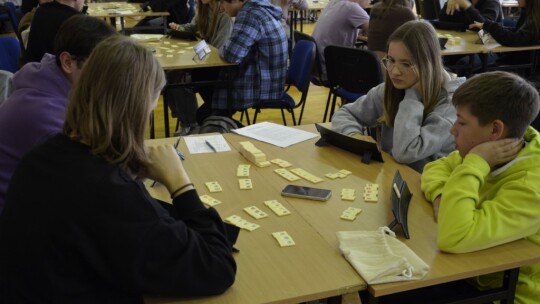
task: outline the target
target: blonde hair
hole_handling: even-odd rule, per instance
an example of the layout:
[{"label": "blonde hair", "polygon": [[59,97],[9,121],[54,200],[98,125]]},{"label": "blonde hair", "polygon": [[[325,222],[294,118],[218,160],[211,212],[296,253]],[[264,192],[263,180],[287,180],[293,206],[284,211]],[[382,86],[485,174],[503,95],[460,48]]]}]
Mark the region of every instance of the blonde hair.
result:
[{"label": "blonde hair", "polygon": [[[424,116],[430,113],[434,108],[438,102],[439,96],[444,89],[445,79],[445,74],[441,54],[439,42],[435,30],[431,24],[422,20],[413,20],[405,23],[397,29],[394,32],[389,38],[387,44],[387,53],[390,42],[402,42],[409,52],[411,56],[411,62],[414,66],[414,70],[419,79],[421,100],[424,105]],[[385,83],[384,106],[384,112],[379,121],[390,127],[393,127],[394,120],[397,114],[400,102],[403,98],[406,91],[395,88],[389,76],[388,70],[386,71]]]},{"label": "blonde hair", "polygon": [[155,58],[150,50],[127,37],[119,35],[115,35],[104,40],[96,47],[89,57],[82,70],[80,78],[74,88],[66,112],[66,119],[64,127],[64,133],[74,139],[79,140],[90,146],[93,153],[104,158],[109,162],[118,166],[130,174],[138,174],[143,170],[147,157],[144,146],[144,134],[151,110],[165,83],[165,75],[159,63]]}]

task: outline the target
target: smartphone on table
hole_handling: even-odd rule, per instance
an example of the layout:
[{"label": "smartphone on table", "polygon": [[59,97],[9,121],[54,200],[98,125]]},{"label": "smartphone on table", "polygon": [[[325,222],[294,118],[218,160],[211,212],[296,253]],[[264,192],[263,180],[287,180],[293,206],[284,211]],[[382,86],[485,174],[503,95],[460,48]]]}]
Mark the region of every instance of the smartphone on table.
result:
[{"label": "smartphone on table", "polygon": [[293,185],[288,185],[282,190],[281,195],[284,196],[294,197],[322,201],[326,201],[332,196],[332,191],[328,189],[312,188],[312,187]]}]

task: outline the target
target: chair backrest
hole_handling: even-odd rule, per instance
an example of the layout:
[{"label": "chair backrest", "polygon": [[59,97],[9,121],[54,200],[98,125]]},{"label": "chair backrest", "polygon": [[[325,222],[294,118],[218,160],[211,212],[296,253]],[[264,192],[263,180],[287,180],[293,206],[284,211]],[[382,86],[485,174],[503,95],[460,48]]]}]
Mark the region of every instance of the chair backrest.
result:
[{"label": "chair backrest", "polygon": [[19,19],[17,15],[15,4],[11,2],[5,2],[4,4],[8,9],[8,14],[10,18],[12,27],[15,32],[17,32],[19,24]]},{"label": "chair backrest", "polygon": [[333,86],[338,86],[352,93],[366,93],[372,88],[383,82],[383,74],[380,61],[376,55],[372,51],[355,48],[351,48],[347,47],[330,45],[326,47],[324,53],[327,70],[328,81]]},{"label": "chair backrest", "polygon": [[297,42],[294,47],[293,52],[287,74],[287,84],[292,84],[300,91],[304,94],[307,93],[309,86],[310,82],[310,78],[315,58],[315,43],[311,41],[302,40]]},{"label": "chair backrest", "polygon": [[439,15],[439,13],[441,10],[441,2],[438,0],[420,0],[416,2],[418,3],[417,12],[419,8],[419,13],[423,19],[429,20],[438,19]]},{"label": "chair backrest", "polygon": [[19,65],[18,60],[21,53],[20,43],[16,37],[10,36],[2,36],[0,39],[0,54],[3,54],[0,57],[0,70],[5,70],[14,73],[19,69]]},{"label": "chair backrest", "polygon": [[294,36],[294,41],[295,43],[302,40],[312,41],[315,45],[315,50],[316,52],[315,57],[315,61],[312,72],[312,77],[313,77],[311,81],[316,85],[323,85],[321,84],[327,80],[325,78],[324,81],[322,76],[321,61],[319,56],[320,56],[318,51],[316,42],[314,38],[308,34],[295,30],[294,29],[293,38]]}]

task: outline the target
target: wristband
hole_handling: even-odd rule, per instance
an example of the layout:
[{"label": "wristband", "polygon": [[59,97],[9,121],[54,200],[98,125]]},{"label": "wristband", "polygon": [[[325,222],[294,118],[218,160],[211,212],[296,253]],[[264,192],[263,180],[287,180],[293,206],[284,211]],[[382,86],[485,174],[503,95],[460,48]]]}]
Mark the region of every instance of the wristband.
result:
[{"label": "wristband", "polygon": [[177,189],[171,193],[171,199],[173,199],[176,194],[181,191],[190,186],[194,186],[194,184],[193,183],[190,183],[186,184]]}]

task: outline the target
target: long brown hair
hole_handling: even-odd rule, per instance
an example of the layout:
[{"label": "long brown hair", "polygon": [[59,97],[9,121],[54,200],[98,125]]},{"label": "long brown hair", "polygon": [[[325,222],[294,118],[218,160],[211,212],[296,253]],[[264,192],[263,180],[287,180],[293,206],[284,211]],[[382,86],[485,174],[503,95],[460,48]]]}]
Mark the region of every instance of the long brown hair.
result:
[{"label": "long brown hair", "polygon": [[212,37],[216,31],[218,19],[218,16],[221,10],[221,8],[219,0],[210,0],[210,2],[206,5],[199,1],[197,5],[197,24],[199,35],[203,38]]},{"label": "long brown hair", "polygon": [[104,40],[95,48],[84,65],[80,78],[74,88],[66,112],[66,120],[64,126],[65,134],[90,146],[93,153],[120,167],[130,174],[138,174],[143,170],[147,157],[144,146],[144,134],[151,110],[165,83],[165,77],[162,68],[149,49],[122,35],[115,35]]},{"label": "long brown hair", "polygon": [[371,10],[370,14],[370,18],[383,18],[388,14],[390,10],[394,9],[396,7],[403,7],[407,8],[412,9],[413,5],[413,0],[383,0],[383,1],[377,4],[375,4]]},{"label": "long brown hair", "polygon": [[[411,63],[415,66],[414,70],[420,82],[420,91],[421,99],[424,105],[424,115],[430,113],[434,108],[445,83],[445,73],[441,55],[440,47],[435,30],[431,24],[422,20],[413,20],[405,23],[396,30],[389,38],[387,44],[387,53],[390,42],[401,41],[405,46],[411,55]],[[389,76],[388,71],[386,71],[385,80],[384,109],[383,116],[379,120],[388,126],[392,127],[399,108],[399,104],[405,95],[405,91],[395,88]]]},{"label": "long brown hair", "polygon": [[540,40],[540,1],[536,0],[526,0],[525,5],[525,21],[524,25],[530,25],[534,27],[536,32],[537,38],[537,40]]}]

